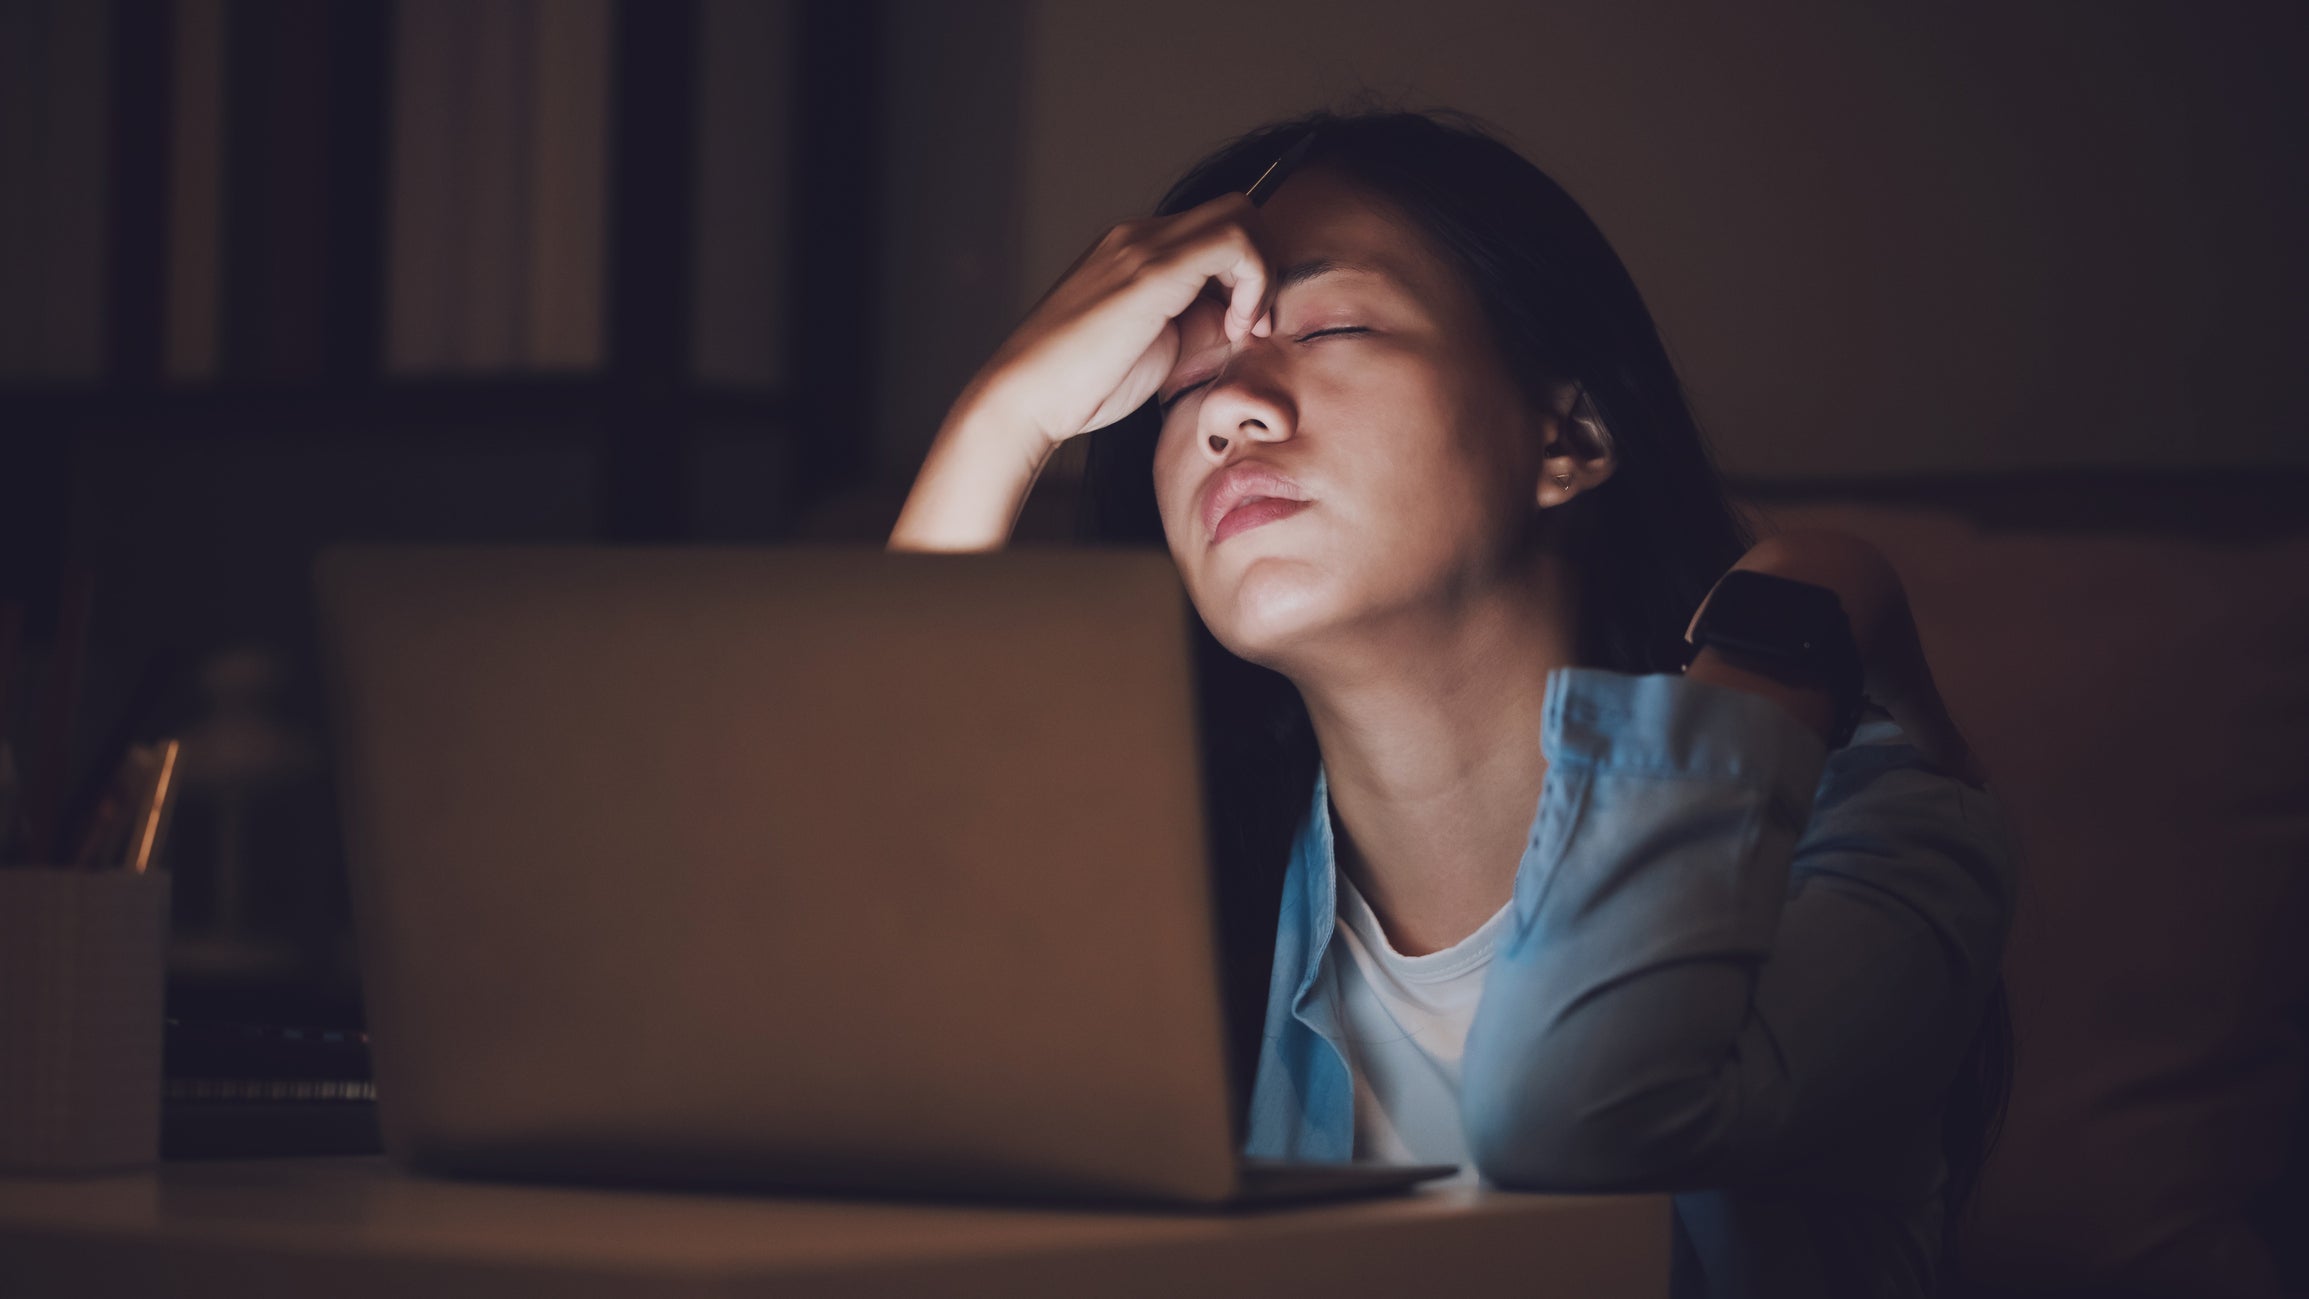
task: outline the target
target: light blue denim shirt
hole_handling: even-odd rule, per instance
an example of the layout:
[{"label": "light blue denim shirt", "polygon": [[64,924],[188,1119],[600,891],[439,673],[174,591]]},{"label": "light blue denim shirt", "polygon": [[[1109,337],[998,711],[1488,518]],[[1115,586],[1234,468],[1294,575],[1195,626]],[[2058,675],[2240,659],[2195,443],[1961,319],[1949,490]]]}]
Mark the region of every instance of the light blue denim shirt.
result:
[{"label": "light blue denim shirt", "polygon": [[[1486,1182],[1515,1190],[1675,1190],[1675,1293],[1714,1296],[1921,1296],[1933,1293],[1941,1229],[1941,1105],[1998,973],[2015,891],[2015,848],[1992,796],[1931,768],[1894,721],[1877,712],[1834,754],[1801,722],[1761,695],[1681,677],[1565,667],[1549,675],[1541,741],[1549,765],[1514,886],[1512,918],[1486,980],[1462,1059],[1461,1114],[1469,1149]],[[1321,977],[1334,936],[1336,867],[1326,781],[1320,773],[1288,867],[1246,1145],[1251,1156],[1338,1162],[1352,1157],[1354,1097],[1331,980]]]}]

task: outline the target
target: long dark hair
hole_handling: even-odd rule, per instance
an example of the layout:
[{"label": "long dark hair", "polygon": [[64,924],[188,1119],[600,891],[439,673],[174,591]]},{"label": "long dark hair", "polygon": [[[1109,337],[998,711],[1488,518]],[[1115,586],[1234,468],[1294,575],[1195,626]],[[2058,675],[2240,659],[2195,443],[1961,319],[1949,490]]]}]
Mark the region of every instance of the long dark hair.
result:
[{"label": "long dark hair", "polygon": [[[1561,186],[1478,123],[1459,113],[1320,112],[1258,128],[1215,151],[1174,184],[1155,209],[1167,215],[1250,185],[1267,166],[1310,132],[1315,138],[1301,166],[1329,168],[1395,206],[1454,260],[1483,305],[1503,357],[1535,403],[1576,384],[1612,443],[1618,464],[1608,480],[1563,507],[1566,556],[1579,574],[1578,662],[1635,674],[1676,671],[1683,663],[1683,630],[1709,588],[1754,542],[1753,532],[1735,507],[1639,291],[1601,231]],[[1232,655],[1198,623],[1197,644],[1215,869],[1220,892],[1238,1102],[1246,1099],[1261,1030],[1282,878],[1295,829],[1308,810],[1318,757],[1305,707],[1288,679]],[[1163,544],[1151,470],[1161,417],[1152,403],[1089,438],[1082,533],[1101,544]]]}]

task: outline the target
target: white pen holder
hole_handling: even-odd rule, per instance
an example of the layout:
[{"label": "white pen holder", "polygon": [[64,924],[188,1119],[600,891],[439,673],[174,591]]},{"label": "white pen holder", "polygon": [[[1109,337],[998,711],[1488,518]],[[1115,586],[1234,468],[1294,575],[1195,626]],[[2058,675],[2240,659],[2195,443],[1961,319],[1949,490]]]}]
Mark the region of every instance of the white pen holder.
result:
[{"label": "white pen holder", "polygon": [[159,1156],[164,975],[170,906],[169,876],[164,872],[0,867],[0,1173],[98,1172],[152,1165]]}]

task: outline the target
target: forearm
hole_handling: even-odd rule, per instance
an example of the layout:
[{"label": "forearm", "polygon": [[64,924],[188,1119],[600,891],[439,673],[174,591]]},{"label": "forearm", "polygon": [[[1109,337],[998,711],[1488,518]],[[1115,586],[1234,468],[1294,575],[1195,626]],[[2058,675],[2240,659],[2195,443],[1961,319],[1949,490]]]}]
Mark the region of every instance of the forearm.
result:
[{"label": "forearm", "polygon": [[2001,949],[2011,863],[1984,800],[1930,769],[1911,746],[1888,745],[1821,781],[1825,744],[1778,709],[1753,703],[1771,692],[1688,688],[1727,665],[1701,670],[1705,653],[1684,679],[1573,669],[1552,680],[1546,741],[1552,765],[1542,794],[1540,861],[1519,878],[1517,936],[1497,956],[1467,1044],[1462,1085],[1471,1151],[1488,1176],[1504,1185],[1559,1189],[1680,1188],[1772,1175],[1877,1116],[1927,1108],[1958,1056]]},{"label": "forearm", "polygon": [[889,550],[962,552],[1000,549],[1009,538],[1017,518],[1051,453],[1052,444],[983,407],[971,404],[965,396],[941,428],[915,480],[886,546]]},{"label": "forearm", "polygon": [[[1573,669],[1552,676],[1544,741],[1551,763],[1542,797],[1539,850],[1549,855],[1519,880],[1517,937],[1495,959],[1467,1045],[1461,1084],[1470,1148],[1486,1175],[1505,1186],[1594,1189],[1679,1184],[1736,1142],[1743,1090],[1722,1072],[1739,1064],[1756,971],[1771,952],[1793,852],[1825,754],[1824,742],[1753,692],[1682,678]],[[1765,1064],[1769,1051],[1745,1055],[1749,1065]]]}]

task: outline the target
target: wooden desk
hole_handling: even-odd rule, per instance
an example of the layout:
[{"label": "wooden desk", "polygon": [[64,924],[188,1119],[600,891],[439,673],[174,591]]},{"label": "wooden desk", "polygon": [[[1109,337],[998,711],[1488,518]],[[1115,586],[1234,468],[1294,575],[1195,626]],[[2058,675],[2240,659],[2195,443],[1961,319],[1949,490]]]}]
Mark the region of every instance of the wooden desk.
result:
[{"label": "wooden desk", "polygon": [[1083,1296],[1400,1296],[1433,1293],[1659,1297],[1668,1294],[1669,1212],[1665,1197],[1553,1197],[1450,1188],[1332,1206],[1214,1214],[1064,1210],[501,1185],[408,1178],[378,1158],[165,1163],[157,1173],[78,1179],[0,1178],[0,1294],[15,1299],[55,1296],[509,1296]]}]

